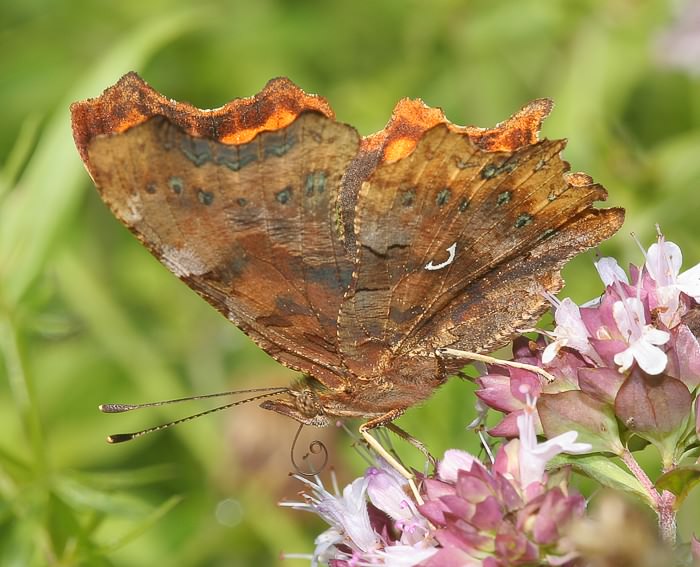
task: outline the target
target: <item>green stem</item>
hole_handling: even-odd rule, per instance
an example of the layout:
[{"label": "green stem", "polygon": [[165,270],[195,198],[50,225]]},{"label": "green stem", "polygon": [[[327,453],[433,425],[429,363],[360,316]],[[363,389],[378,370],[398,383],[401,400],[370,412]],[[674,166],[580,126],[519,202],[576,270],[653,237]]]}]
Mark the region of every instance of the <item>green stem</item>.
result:
[{"label": "green stem", "polygon": [[47,469],[46,458],[43,433],[34,384],[30,374],[26,370],[26,365],[21,351],[19,338],[16,327],[8,314],[4,313],[0,318],[0,347],[5,363],[10,389],[27,437],[30,441],[34,457],[34,461],[38,478],[45,478]]}]

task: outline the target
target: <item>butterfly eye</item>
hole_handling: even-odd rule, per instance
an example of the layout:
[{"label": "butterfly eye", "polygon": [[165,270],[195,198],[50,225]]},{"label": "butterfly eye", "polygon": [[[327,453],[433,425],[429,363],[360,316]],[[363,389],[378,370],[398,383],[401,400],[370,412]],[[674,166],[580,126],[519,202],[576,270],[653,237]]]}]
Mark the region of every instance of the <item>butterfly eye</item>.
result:
[{"label": "butterfly eye", "polygon": [[325,414],[324,409],[317,395],[312,390],[303,390],[298,395],[296,399],[296,405],[298,410],[305,416],[312,417]]}]

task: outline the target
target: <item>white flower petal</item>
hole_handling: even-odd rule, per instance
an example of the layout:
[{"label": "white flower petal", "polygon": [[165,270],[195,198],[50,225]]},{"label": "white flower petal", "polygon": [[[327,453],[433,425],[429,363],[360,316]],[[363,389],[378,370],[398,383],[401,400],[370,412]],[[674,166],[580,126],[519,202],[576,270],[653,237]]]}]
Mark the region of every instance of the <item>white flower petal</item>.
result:
[{"label": "white flower petal", "polygon": [[632,319],[625,303],[622,299],[613,303],[613,317],[622,336],[626,338],[633,338],[633,331],[634,327]]},{"label": "white flower petal", "polygon": [[655,328],[648,324],[643,330],[641,339],[653,345],[662,345],[667,343],[670,339],[670,335],[668,332],[660,330]]},{"label": "white flower petal", "polygon": [[613,317],[622,336],[629,342],[637,339],[642,336],[644,327],[647,324],[644,311],[644,306],[640,299],[633,297],[629,297],[613,303]]},{"label": "white flower petal", "polygon": [[619,372],[622,373],[626,371],[631,367],[634,362],[634,356],[631,347],[629,347],[621,352],[617,353],[614,357],[614,361],[619,367]]},{"label": "white flower petal", "polygon": [[546,347],[542,359],[543,363],[549,363],[556,357],[560,349],[565,346],[575,349],[584,354],[588,353],[592,349],[588,339],[590,336],[581,316],[579,307],[570,298],[566,298],[557,305],[555,312],[556,327],[551,334],[556,339]]},{"label": "white flower petal", "polygon": [[566,346],[562,343],[564,342],[557,339],[552,342],[546,346],[542,354],[542,363],[547,364],[556,358],[561,347]]},{"label": "white flower petal", "polygon": [[547,462],[562,452],[579,453],[590,451],[592,445],[585,443],[576,443],[575,441],[578,436],[578,432],[572,431],[566,432],[542,443],[537,442],[533,416],[534,408],[526,407],[524,412],[517,419],[518,428],[520,433],[519,460],[520,480],[522,488],[526,488],[534,482],[542,482]]},{"label": "white flower petal", "polygon": [[545,457],[547,461],[562,452],[573,454],[577,454],[584,453],[592,449],[592,445],[588,443],[575,442],[578,436],[578,432],[574,431],[568,431],[537,445],[533,452],[538,455]]},{"label": "white flower petal", "polygon": [[660,236],[658,242],[653,244],[648,249],[646,261],[646,268],[650,275],[660,286],[664,286],[674,284],[680,270],[682,263],[682,253],[679,247],[674,242],[666,241]]},{"label": "white flower petal", "polygon": [[341,496],[335,496],[325,491],[315,494],[319,500],[315,506],[317,513],[328,523],[346,535],[355,546],[362,551],[367,551],[377,548],[379,544],[379,538],[371,526],[365,497],[367,484],[365,477],[360,477],[345,487]]},{"label": "white flower petal", "polygon": [[330,528],[317,536],[315,540],[315,548],[311,562],[311,567],[317,567],[320,563],[328,563],[330,559],[336,558],[336,553],[330,550],[337,544],[342,542],[344,538],[340,532],[335,528]]},{"label": "white flower petal", "polygon": [[604,257],[595,262],[595,266],[601,279],[606,287],[613,284],[616,281],[620,281],[628,284],[629,282],[627,275],[614,258],[608,257]]},{"label": "white flower petal", "polygon": [[700,302],[700,263],[679,275],[677,279],[679,289],[684,293],[694,298],[695,300]]},{"label": "white flower petal", "polygon": [[557,307],[555,313],[555,320],[559,326],[560,325],[567,327],[575,327],[581,323],[581,318],[579,308],[569,297],[563,299]]},{"label": "white flower petal", "polygon": [[374,554],[383,560],[383,565],[387,567],[413,567],[428,559],[439,550],[435,547],[414,546],[402,545],[396,545],[387,547],[383,550]]},{"label": "white flower petal", "polygon": [[398,482],[391,476],[381,469],[373,468],[368,471],[367,475],[368,483],[367,492],[371,502],[376,507],[384,512],[390,517],[395,520],[408,520],[413,518],[417,513],[415,506],[406,494],[403,488],[403,483]]},{"label": "white flower petal", "polygon": [[630,345],[629,349],[642,370],[649,374],[654,375],[662,373],[666,366],[668,361],[666,353],[659,348],[643,340],[639,340]]}]

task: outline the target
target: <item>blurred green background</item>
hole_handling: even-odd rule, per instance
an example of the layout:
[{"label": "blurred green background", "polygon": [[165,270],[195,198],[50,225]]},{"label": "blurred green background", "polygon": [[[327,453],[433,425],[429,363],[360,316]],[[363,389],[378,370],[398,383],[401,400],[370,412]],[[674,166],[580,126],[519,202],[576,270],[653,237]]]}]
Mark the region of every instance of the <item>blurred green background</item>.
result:
[{"label": "blurred green background", "polygon": [[[105,434],[138,429],[183,415],[189,407],[113,416],[98,413],[98,403],[146,401],[255,385],[285,385],[291,376],[163,268],[108,214],[82,167],[70,136],[68,103],[96,95],[131,69],[169,97],[213,108],[235,97],[255,94],[272,76],[287,75],[304,89],[327,96],[341,121],[353,124],[365,135],[384,127],[395,101],[408,95],[442,107],[454,123],[489,126],[504,119],[531,98],[546,96],[557,101],[543,134],[570,139],[565,158],[609,188],[611,203],[628,208],[626,227],[601,249],[625,263],[642,259],[629,233],[650,244],[656,222],[684,250],[686,268],[700,260],[700,98],[698,33],[681,4],[653,0],[385,1],[322,2],[274,0],[190,3],[176,0],[32,0],[0,3],[0,356],[0,565],[119,565],[232,566],[277,564],[280,552],[310,552],[323,525],[310,515],[277,508],[278,499],[294,499],[301,485],[288,477],[293,425],[283,417],[248,406],[115,447],[105,444]],[[479,450],[476,438],[464,428],[473,416],[473,396],[468,385],[456,381],[398,422],[438,455],[449,446]],[[307,442],[318,436],[331,448],[331,462],[343,482],[362,472],[363,464],[343,431],[306,431]],[[566,268],[567,294],[581,302],[601,292],[589,253]],[[698,524],[697,497],[680,516],[684,538]],[[412,451],[398,447],[410,462],[419,463]]]}]

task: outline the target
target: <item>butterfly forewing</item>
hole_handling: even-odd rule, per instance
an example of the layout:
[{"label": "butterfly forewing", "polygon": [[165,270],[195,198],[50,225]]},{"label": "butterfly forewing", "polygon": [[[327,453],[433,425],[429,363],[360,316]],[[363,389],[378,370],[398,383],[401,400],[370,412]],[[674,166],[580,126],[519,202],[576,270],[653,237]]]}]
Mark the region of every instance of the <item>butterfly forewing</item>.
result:
[{"label": "butterfly forewing", "polygon": [[161,262],[253,338],[268,353],[293,368],[313,374],[332,385],[343,373],[337,346],[336,322],[339,305],[350,280],[351,268],[340,243],[335,214],[340,178],[357,150],[358,138],[355,130],[314,112],[306,112],[281,131],[260,133],[248,144],[232,145],[190,136],[166,119],[158,116],[117,136],[97,137],[88,147],[91,171],[104,199],[120,219],[136,234]]}]

